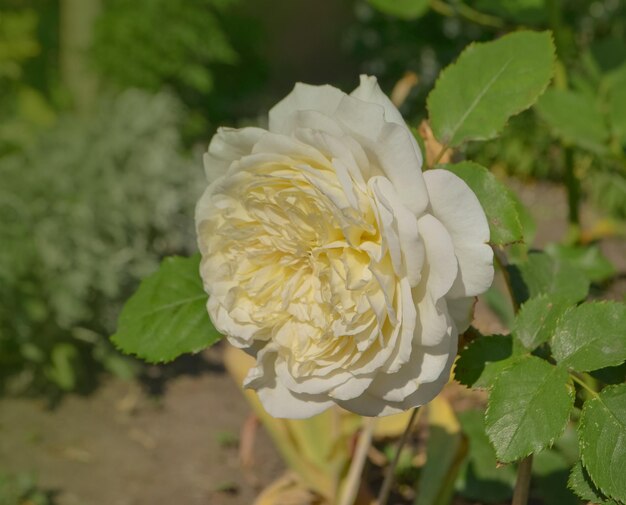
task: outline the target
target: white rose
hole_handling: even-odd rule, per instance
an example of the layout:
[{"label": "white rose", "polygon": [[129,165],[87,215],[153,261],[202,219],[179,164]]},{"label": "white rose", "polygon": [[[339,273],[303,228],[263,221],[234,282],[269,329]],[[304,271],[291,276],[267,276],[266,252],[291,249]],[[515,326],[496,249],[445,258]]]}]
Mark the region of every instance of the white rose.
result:
[{"label": "white rose", "polygon": [[372,77],[362,76],[359,87],[349,95],[333,87],[296,84],[295,89],[269,112],[269,128],[220,129],[211,142],[204,161],[210,184],[197,205],[196,220],[199,247],[202,254],[201,273],[209,298],[208,311],[216,328],[233,344],[256,356],[256,365],[245,380],[245,386],[255,389],[268,412],[276,417],[301,418],[312,416],[335,404],[364,416],[390,415],[429,402],[446,384],[457,349],[457,337],[468,325],[474,298],[492,283],[493,268],[487,220],[475,195],[463,181],[445,169],[421,172],[422,158],[418,145],[398,112]]}]

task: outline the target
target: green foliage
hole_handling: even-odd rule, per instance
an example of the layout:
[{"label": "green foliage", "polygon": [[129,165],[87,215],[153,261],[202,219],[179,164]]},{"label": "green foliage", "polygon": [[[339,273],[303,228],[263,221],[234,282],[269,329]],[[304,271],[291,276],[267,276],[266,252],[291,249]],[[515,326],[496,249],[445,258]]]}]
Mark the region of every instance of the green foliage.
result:
[{"label": "green foliage", "polygon": [[506,19],[515,21],[522,24],[532,24],[539,23],[545,20],[547,14],[545,8],[546,0],[475,0],[474,5],[477,9],[497,15]]},{"label": "green foliage", "polygon": [[442,167],[452,172],[464,180],[477,196],[488,219],[490,230],[490,243],[497,245],[504,245],[521,241],[524,237],[516,203],[511,196],[510,190],[496,179],[487,169],[473,162],[466,161],[457,164],[443,165]]},{"label": "green foliage", "polygon": [[0,344],[0,378],[19,372],[26,373],[30,383],[36,385],[53,381],[58,388],[85,388],[85,375],[96,359],[110,370],[129,371],[102,338],[112,331],[119,301],[135,281],[154,269],[161,256],[187,250],[193,243],[190,217],[202,175],[198,164],[181,155],[180,126],[183,117],[178,103],[166,94],[152,96],[139,91],[127,91],[115,99],[104,99],[94,116],[85,118],[66,117],[24,153],[0,159],[3,184],[0,188],[0,214],[4,217],[0,232]]},{"label": "green foliage", "polygon": [[521,354],[521,348],[514,346],[515,343],[510,335],[494,335],[478,338],[461,351],[454,370],[455,379],[465,386],[477,388],[489,388],[497,376],[519,358]]},{"label": "green foliage", "polygon": [[52,500],[49,494],[39,489],[33,475],[24,473],[14,474],[6,474],[0,473],[0,505],[52,505]]},{"label": "green foliage", "polygon": [[22,9],[24,10],[2,12],[0,19],[0,82],[4,79],[15,80],[21,77],[23,69],[22,66],[23,62],[38,54],[40,50],[40,46],[35,37],[35,32],[38,20],[37,13],[31,9]]},{"label": "green foliage", "polygon": [[591,282],[603,282],[615,274],[615,268],[612,264],[603,254],[597,245],[580,246],[551,243],[546,246],[545,252],[558,261],[566,261],[581,271]]},{"label": "green foliage", "polygon": [[552,351],[556,360],[562,365],[580,372],[591,371],[611,366],[621,365],[626,359],[626,340],[623,335],[626,327],[626,305],[614,302],[589,302],[581,305],[566,312],[557,323],[551,345]]},{"label": "green foliage", "polygon": [[624,479],[624,468],[626,468],[626,452],[624,448],[626,444],[626,385],[607,387],[596,397],[586,402],[584,406],[579,428],[581,453],[584,466],[592,480],[602,493],[611,498],[621,501],[626,503],[626,479]]},{"label": "green foliage", "polygon": [[52,124],[56,116],[40,91],[24,81],[27,65],[42,51],[37,36],[38,14],[35,10],[23,7],[19,9],[0,9],[0,156],[18,149],[33,141],[39,130]]},{"label": "green foliage", "polygon": [[575,495],[567,486],[568,478],[571,465],[565,456],[558,451],[549,449],[536,454],[533,460],[532,476],[534,484],[532,494],[541,499],[543,503],[547,504],[562,505],[579,505],[579,501]]},{"label": "green foliage", "polygon": [[121,88],[136,87],[154,92],[164,89],[174,93],[191,112],[182,126],[184,139],[187,145],[199,140],[206,142],[207,134],[220,122],[225,121],[231,123],[235,117],[252,117],[258,114],[257,104],[249,100],[250,93],[258,90],[265,76],[264,63],[261,58],[262,45],[260,23],[254,18],[238,14],[241,0],[198,0],[191,2],[184,0],[107,0],[96,25],[90,61],[105,83]]},{"label": "green foliage", "polygon": [[370,4],[382,12],[407,20],[419,18],[429,9],[429,0],[367,0]]},{"label": "green foliage", "polygon": [[609,136],[609,131],[604,118],[593,99],[583,93],[565,90],[549,89],[538,101],[536,107],[540,115],[548,124],[554,134],[568,144],[576,145],[599,154],[604,153]]},{"label": "green foliage", "polygon": [[562,297],[556,296],[551,296],[544,293],[528,300],[522,306],[514,322],[512,331],[516,338],[520,340],[526,349],[533,350],[548,340],[554,333],[558,318],[570,307],[570,303]]},{"label": "green foliage", "polygon": [[489,402],[485,420],[486,431],[494,447],[499,460],[505,462],[513,461],[540,450],[549,445],[563,432],[574,402],[573,388],[566,370],[552,365],[539,358],[531,356],[520,360],[504,370],[495,380],[489,396]]},{"label": "green foliage", "polygon": [[219,12],[230,5],[235,4],[237,0],[202,0],[190,3],[179,0],[108,0],[97,26],[93,50],[94,59],[103,74],[125,86],[134,86],[157,91],[166,83],[178,84],[206,94],[213,88],[214,76],[213,66],[217,64],[235,64],[238,58],[220,21]]},{"label": "green foliage", "polygon": [[530,107],[544,90],[552,77],[555,51],[550,34],[519,31],[487,44],[472,44],[461,54],[456,63],[448,67],[440,74],[434,89],[428,97],[428,108],[434,134],[439,141],[448,146],[455,147],[468,140],[485,140],[495,137],[505,125],[508,118]]},{"label": "green foliage", "polygon": [[119,319],[117,333],[110,338],[123,352],[136,355],[150,362],[163,362],[170,361],[184,353],[197,352],[216,342],[222,337],[212,326],[206,310],[207,296],[203,288],[199,273],[199,255],[189,258],[172,257],[164,260],[158,271],[143,280],[138,290],[125,305]]},{"label": "green foliage", "polygon": [[611,500],[608,500],[596,487],[580,461],[572,468],[568,482],[568,487],[584,500],[596,504],[610,504],[612,505],[616,503]]},{"label": "green foliage", "polygon": [[[541,294],[558,295],[572,304],[584,299],[587,295],[589,288],[589,281],[586,276],[566,259],[556,259],[544,253],[533,252],[528,255],[527,261],[518,264],[511,269],[520,302]],[[521,276],[521,280],[517,276],[517,271]]]},{"label": "green foliage", "polygon": [[515,481],[515,469],[510,465],[499,466],[496,454],[485,431],[484,420],[484,412],[476,410],[470,410],[459,414],[459,419],[464,433],[468,440],[468,455],[461,471],[461,477],[457,483],[457,489],[462,496],[471,500],[479,500],[486,503],[498,503],[509,500],[512,495],[513,486]]},{"label": "green foliage", "polygon": [[609,92],[609,121],[611,128],[612,135],[622,146],[626,146],[626,70],[613,85]]}]

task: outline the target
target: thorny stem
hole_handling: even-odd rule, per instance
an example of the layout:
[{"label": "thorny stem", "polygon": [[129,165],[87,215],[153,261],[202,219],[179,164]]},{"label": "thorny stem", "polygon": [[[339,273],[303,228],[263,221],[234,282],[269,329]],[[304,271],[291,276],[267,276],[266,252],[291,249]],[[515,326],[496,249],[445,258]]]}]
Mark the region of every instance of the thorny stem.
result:
[{"label": "thorny stem", "polygon": [[361,476],[369,449],[371,445],[373,431],[376,424],[377,418],[365,418],[364,423],[364,427],[358,439],[352,460],[341,496],[337,505],[353,505],[358,493],[361,481]]},{"label": "thorny stem", "polygon": [[532,467],[532,454],[521,460],[518,467],[517,476],[513,497],[512,505],[526,505],[528,501]]},{"label": "thorny stem", "polygon": [[430,7],[435,11],[442,15],[449,17],[453,16],[457,14],[472,22],[485,26],[493,28],[500,28],[505,24],[500,18],[479,12],[464,3],[459,2],[452,6],[441,0],[430,0]]},{"label": "thorny stem", "polygon": [[413,409],[413,410],[404,432],[400,440],[399,440],[394,458],[387,470],[377,501],[377,505],[386,505],[394,480],[395,471],[403,448],[411,431],[419,410],[419,406]]}]

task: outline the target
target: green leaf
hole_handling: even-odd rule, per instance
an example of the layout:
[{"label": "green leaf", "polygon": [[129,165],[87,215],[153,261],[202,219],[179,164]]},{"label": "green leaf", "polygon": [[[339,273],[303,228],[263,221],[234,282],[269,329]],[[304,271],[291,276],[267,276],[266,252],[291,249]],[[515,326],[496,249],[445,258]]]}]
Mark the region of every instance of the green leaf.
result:
[{"label": "green leaf", "polygon": [[425,14],[429,8],[429,0],[367,0],[370,4],[381,12],[407,20],[416,19]]},{"label": "green leaf", "polygon": [[446,146],[455,147],[468,140],[485,140],[495,137],[505,125],[508,119],[531,106],[546,88],[553,74],[554,68],[555,49],[549,32],[518,31],[492,42],[472,44],[465,49],[456,62],[443,70],[427,100],[431,123],[435,137]]},{"label": "green leaf", "polygon": [[626,359],[626,340],[625,336],[626,320],[626,305],[616,302],[589,302],[568,310],[558,322],[551,344],[552,352],[556,360],[562,365],[580,372],[592,371],[607,367],[621,365]]},{"label": "green leaf", "polygon": [[207,296],[203,289],[198,270],[199,266],[199,255],[190,258],[174,257],[166,258],[157,271],[142,282],[139,288],[126,304],[119,318],[117,333],[110,338],[119,349],[128,354],[134,354],[150,362],[164,362],[172,360],[184,353],[197,352],[217,342],[221,337],[211,324],[206,309]]},{"label": "green leaf", "polygon": [[572,468],[567,485],[573,491],[583,500],[597,504],[614,504],[615,502],[607,500],[607,499],[596,487],[586,471],[580,461]]},{"label": "green leaf", "polygon": [[509,465],[499,466],[495,452],[485,432],[484,419],[484,412],[476,410],[471,410],[459,413],[459,418],[463,431],[468,439],[469,447],[466,462],[460,473],[461,477],[457,483],[459,492],[465,498],[486,503],[497,503],[508,501],[511,497],[516,475],[514,468]]},{"label": "green leaf", "polygon": [[494,335],[477,338],[461,351],[454,370],[455,379],[463,385],[476,388],[488,388],[502,371],[513,364],[521,355],[520,349],[515,347],[511,335]]},{"label": "green leaf", "polygon": [[582,459],[584,466],[592,480],[602,493],[611,498],[621,501],[626,501],[626,480],[624,471],[626,467],[626,385],[606,387],[596,398],[585,402],[583,409],[579,427],[579,435]]},{"label": "green leaf", "polygon": [[[527,261],[514,266],[519,270],[520,278],[515,279],[516,285],[515,287],[522,301],[541,294],[559,295],[572,303],[583,300],[587,295],[589,288],[589,281],[583,273],[568,261],[563,259],[555,259],[544,253],[534,252],[528,255]],[[521,280],[524,285],[518,285]]]},{"label": "green leaf", "polygon": [[526,349],[532,350],[548,340],[553,335],[558,319],[571,305],[567,300],[561,297],[543,294],[530,299],[522,305],[513,325],[512,332],[522,343]]},{"label": "green leaf", "polygon": [[604,118],[593,99],[585,94],[566,90],[550,89],[540,98],[536,106],[538,113],[546,122],[555,136],[566,142],[600,154],[605,152],[609,134]]},{"label": "green leaf", "polygon": [[503,245],[521,241],[523,237],[523,232],[515,201],[511,198],[509,190],[505,185],[498,181],[496,177],[484,167],[476,163],[466,161],[456,164],[441,165],[440,167],[450,171],[462,179],[472,190],[476,195],[488,219],[490,230],[490,244]]},{"label": "green leaf", "polygon": [[602,282],[615,274],[615,268],[611,262],[606,258],[597,245],[584,246],[569,246],[553,243],[545,247],[545,252],[558,261],[565,260],[579,269],[593,282]]},{"label": "green leaf", "polygon": [[574,396],[568,373],[565,369],[554,366],[537,357],[530,356],[522,359],[503,371],[496,379],[491,390],[485,420],[487,433],[495,449],[499,460],[505,462],[511,462],[538,451],[551,444],[564,431],[574,400]]},{"label": "green leaf", "polygon": [[511,328],[515,317],[514,310],[507,294],[497,287],[493,285],[481,296],[487,305],[495,314],[502,324],[507,328]]}]

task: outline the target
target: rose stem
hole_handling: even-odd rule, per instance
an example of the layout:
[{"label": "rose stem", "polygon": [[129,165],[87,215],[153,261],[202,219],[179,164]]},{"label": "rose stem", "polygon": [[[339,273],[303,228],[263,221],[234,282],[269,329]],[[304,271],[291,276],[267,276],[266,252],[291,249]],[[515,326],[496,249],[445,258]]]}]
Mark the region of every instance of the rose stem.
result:
[{"label": "rose stem", "polygon": [[373,431],[378,418],[365,418],[364,423],[364,427],[358,439],[352,460],[344,486],[341,495],[338,505],[353,505],[358,493],[361,480],[361,476],[365,462],[371,443]]},{"label": "rose stem", "polygon": [[532,454],[531,454],[520,461],[518,468],[516,482],[513,496],[512,505],[526,505],[528,501],[529,492],[532,468]]},{"label": "rose stem", "polygon": [[413,409],[411,415],[404,432],[398,444],[394,458],[387,470],[378,498],[378,505],[386,505],[394,480],[395,470],[397,466],[403,447],[405,444],[411,431],[419,409],[419,407]]}]

